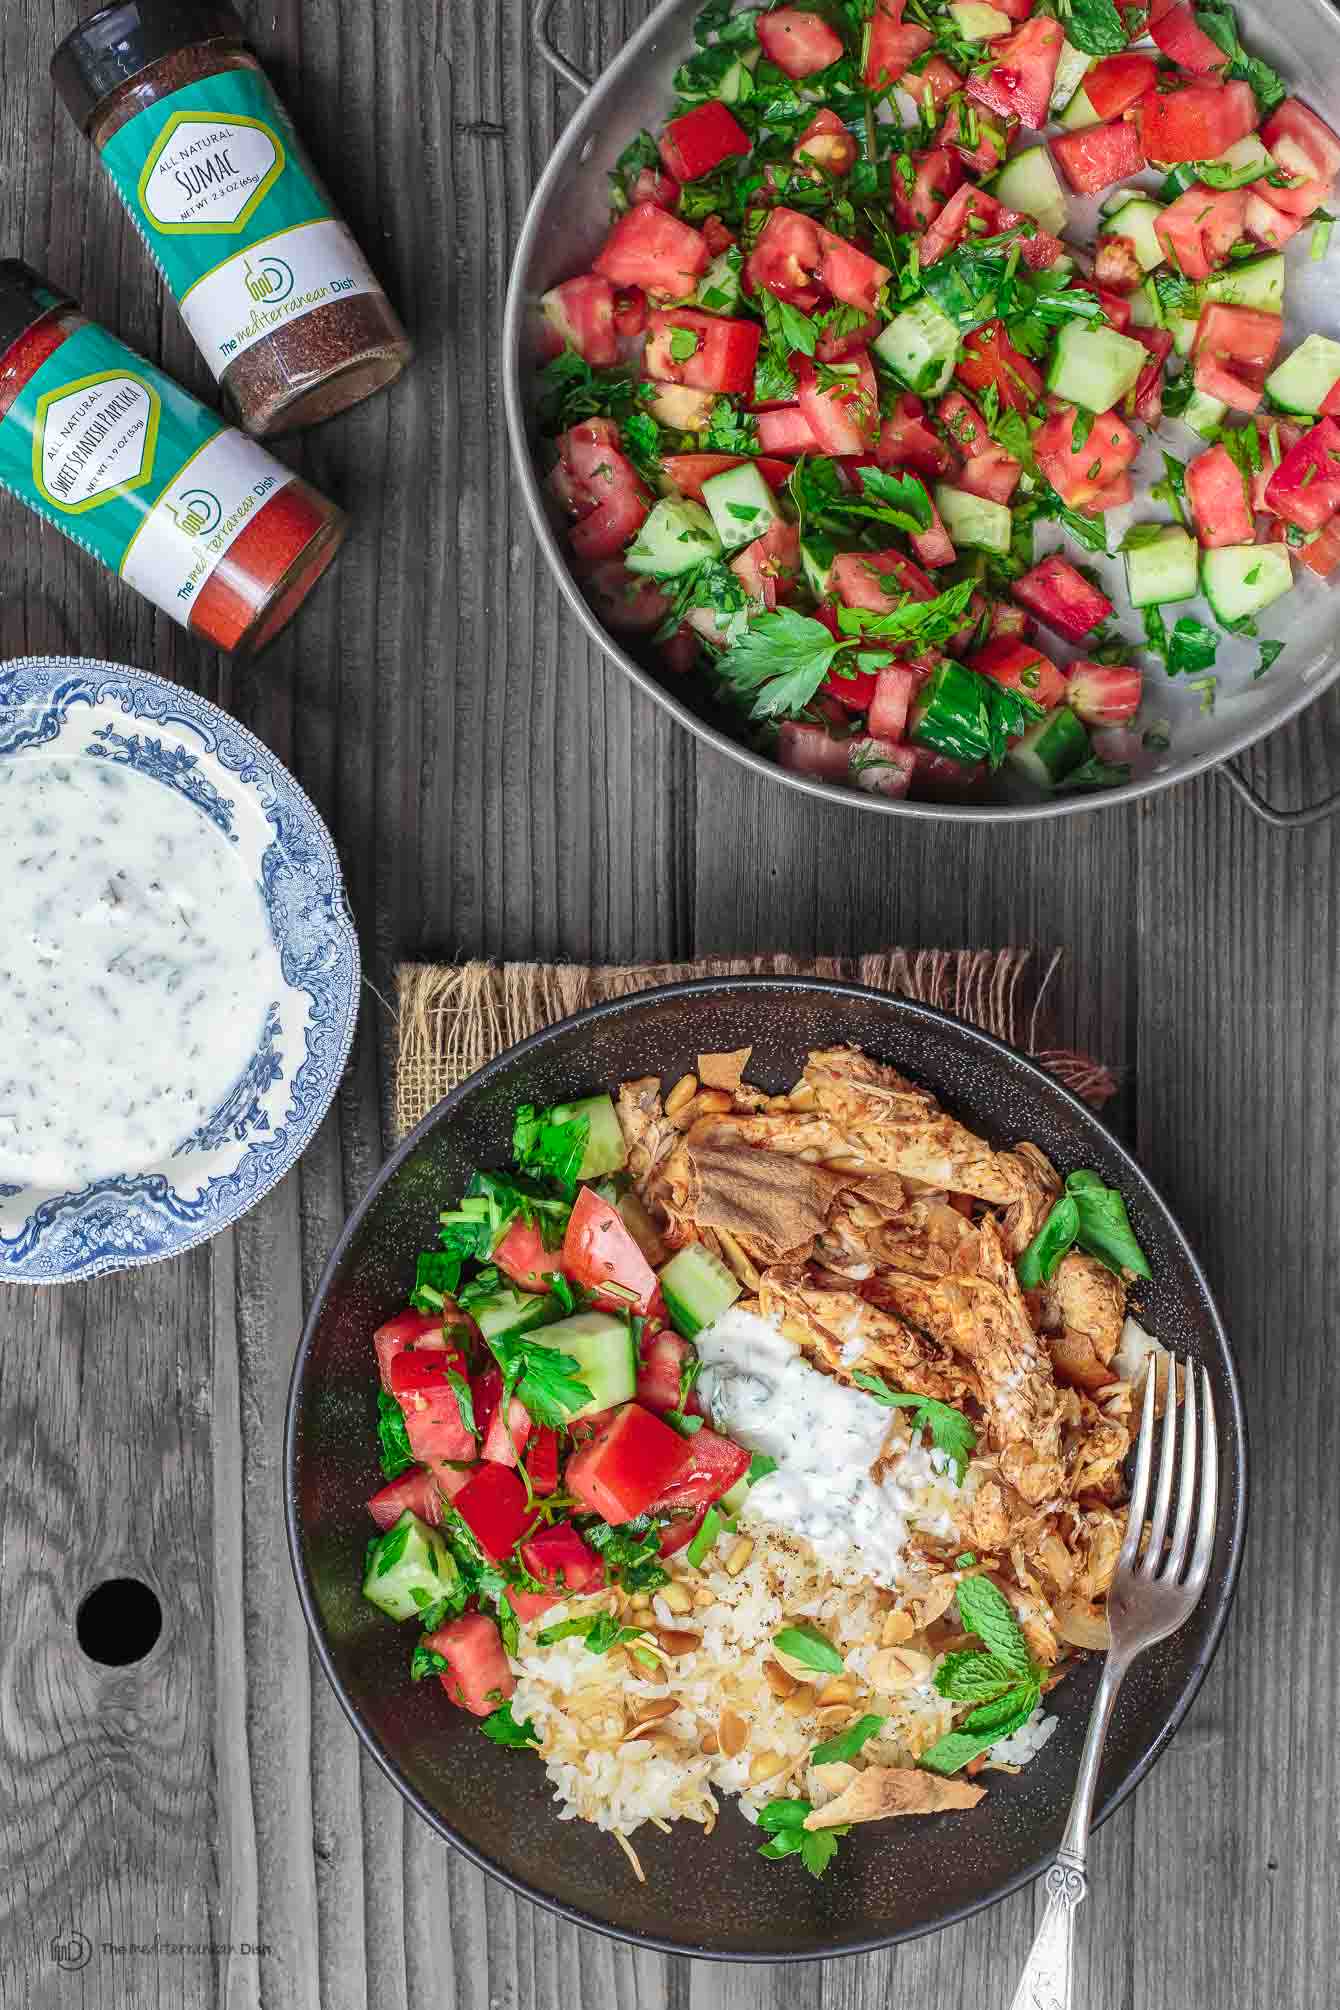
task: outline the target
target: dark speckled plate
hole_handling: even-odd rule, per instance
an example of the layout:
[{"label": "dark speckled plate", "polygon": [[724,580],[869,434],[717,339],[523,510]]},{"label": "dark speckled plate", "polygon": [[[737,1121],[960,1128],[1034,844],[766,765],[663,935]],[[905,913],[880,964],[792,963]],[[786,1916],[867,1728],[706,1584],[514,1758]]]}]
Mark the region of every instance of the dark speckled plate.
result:
[{"label": "dark speckled plate", "polygon": [[646,1826],[635,1837],[648,1882],[638,1886],[615,1842],[558,1817],[543,1767],[529,1755],[495,1749],[432,1683],[409,1682],[410,1631],[386,1621],[360,1598],[361,1559],[370,1530],[363,1503],[377,1487],[373,1328],[403,1305],[418,1249],[433,1244],[438,1210],[456,1198],[473,1166],[505,1163],[516,1103],[549,1104],[652,1072],[672,1082],[703,1052],[754,1045],[750,1077],[776,1093],[795,1080],[808,1048],[850,1042],[926,1083],[967,1123],[1000,1144],[1031,1138],[1064,1170],[1092,1166],[1123,1191],[1156,1280],[1140,1297],[1151,1331],[1208,1366],[1221,1422],[1223,1515],[1209,1588],[1190,1624],[1140,1661],[1122,1689],[1098,1791],[1104,1818],[1131,1791],[1172,1736],[1200,1685],[1223,1629],[1236,1580],[1246,1517],[1245,1435],[1237,1377],[1226,1335],[1194,1256],[1158,1194],[1091,1112],[1031,1063],[977,1030],[935,1011],[854,986],[784,978],[680,985],[593,1009],[510,1049],[442,1102],[393,1156],[351,1219],[323,1277],[296,1362],[287,1421],[287,1523],[298,1586],[323,1664],[360,1738],[420,1814],[475,1861],[527,1895],[589,1926],[676,1952],[753,1960],[806,1959],[875,1947],[931,1931],[999,1899],[1039,1873],[1059,1842],[1098,1668],[1083,1667],[1056,1692],[1061,1728],[1021,1776],[998,1776],[975,1811],[855,1830],[821,1883],[793,1860],[770,1864],[757,1856],[758,1837],[729,1802],[709,1840],[688,1824],[665,1836]]}]

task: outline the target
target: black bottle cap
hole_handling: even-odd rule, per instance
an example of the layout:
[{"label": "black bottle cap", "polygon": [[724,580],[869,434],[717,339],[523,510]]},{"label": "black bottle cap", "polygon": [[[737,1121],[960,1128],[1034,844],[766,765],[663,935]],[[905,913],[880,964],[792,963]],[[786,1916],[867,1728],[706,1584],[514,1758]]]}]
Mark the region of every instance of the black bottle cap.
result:
[{"label": "black bottle cap", "polygon": [[195,45],[221,39],[243,40],[244,26],[228,0],[117,0],[117,4],[106,5],[75,28],[56,49],[51,62],[52,81],[70,112],[83,129],[101,101],[163,57]]},{"label": "black bottle cap", "polygon": [[52,287],[37,273],[18,260],[0,260],[0,358],[33,326],[55,308],[73,305],[67,295]]}]

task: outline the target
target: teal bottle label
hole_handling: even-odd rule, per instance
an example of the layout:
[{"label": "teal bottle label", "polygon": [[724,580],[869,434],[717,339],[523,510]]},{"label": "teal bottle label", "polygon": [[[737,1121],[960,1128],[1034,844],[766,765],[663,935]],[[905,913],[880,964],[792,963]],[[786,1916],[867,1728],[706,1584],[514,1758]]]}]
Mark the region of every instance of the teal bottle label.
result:
[{"label": "teal bottle label", "polygon": [[186,626],[201,587],[262,502],[295,478],[289,471],[100,327],[79,327],[35,372],[0,423],[0,484]]},{"label": "teal bottle label", "polygon": [[113,135],[100,154],[130,215],[181,307],[192,334],[218,379],[254,343],[330,301],[348,295],[381,291],[346,226],[335,216],[312,174],[290,120],[263,74],[238,68],[189,84],[137,114]]}]

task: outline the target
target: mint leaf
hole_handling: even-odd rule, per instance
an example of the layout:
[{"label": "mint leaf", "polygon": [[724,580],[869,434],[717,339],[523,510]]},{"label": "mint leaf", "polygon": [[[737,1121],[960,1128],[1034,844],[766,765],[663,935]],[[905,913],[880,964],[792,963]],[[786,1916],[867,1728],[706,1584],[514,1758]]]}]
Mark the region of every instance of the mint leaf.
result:
[{"label": "mint leaf", "polygon": [[502,1747],[521,1749],[539,1746],[540,1740],[532,1721],[528,1719],[518,1724],[512,1715],[511,1704],[507,1701],[482,1721],[480,1728],[487,1739]]},{"label": "mint leaf", "polygon": [[808,1667],[824,1673],[841,1674],[845,1665],[843,1658],[825,1634],[812,1624],[806,1623],[782,1629],[774,1637],[773,1646]]},{"label": "mint leaf", "polygon": [[935,1672],[934,1683],[938,1693],[953,1701],[978,1703],[996,1700],[1019,1682],[1019,1670],[997,1655],[973,1650],[964,1650],[946,1654]]},{"label": "mint leaf", "polygon": [[1012,1606],[995,1584],[987,1577],[979,1575],[965,1578],[959,1583],[955,1596],[963,1627],[983,1640],[991,1654],[1018,1679],[1031,1677],[1034,1667],[1032,1657]]},{"label": "mint leaf", "polygon": [[976,1444],[976,1433],[969,1419],[960,1411],[938,1400],[910,1393],[895,1392],[879,1377],[858,1370],[853,1377],[855,1383],[887,1407],[910,1408],[913,1412],[913,1429],[929,1428],[933,1445],[948,1457],[954,1467],[957,1483],[961,1486],[966,1473],[967,1465]]},{"label": "mint leaf", "polygon": [[815,1747],[811,1754],[811,1763],[816,1765],[849,1761],[860,1751],[867,1741],[879,1733],[887,1721],[887,1717],[867,1713],[841,1733]]},{"label": "mint leaf", "polygon": [[921,1756],[919,1763],[927,1769],[945,1775],[956,1772],[973,1758],[1022,1727],[1032,1716],[1040,1700],[1041,1690],[1035,1682],[1025,1682],[1015,1686],[997,1701],[986,1704],[971,1712],[959,1728],[946,1734]]},{"label": "mint leaf", "polygon": [[1099,57],[1120,53],[1125,50],[1130,39],[1113,0],[1055,0],[1045,9],[1064,23],[1066,37],[1075,47],[1092,56]]}]

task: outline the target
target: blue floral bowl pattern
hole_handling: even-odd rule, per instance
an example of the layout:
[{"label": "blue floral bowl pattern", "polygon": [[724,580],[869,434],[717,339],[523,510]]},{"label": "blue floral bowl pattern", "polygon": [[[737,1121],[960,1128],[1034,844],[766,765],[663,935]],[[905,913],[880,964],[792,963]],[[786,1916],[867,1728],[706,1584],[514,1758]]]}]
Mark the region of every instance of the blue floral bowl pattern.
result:
[{"label": "blue floral bowl pattern", "polygon": [[286,769],[260,741],[216,706],[149,673],[88,659],[28,658],[0,664],[0,763],[37,747],[55,746],[63,757],[117,762],[177,792],[239,847],[239,860],[254,876],[267,910],[283,978],[255,1053],[217,1110],[163,1164],[64,1193],[0,1184],[0,1281],[46,1284],[74,1281],[172,1256],[212,1236],[252,1207],[297,1161],[332,1102],[353,1041],[359,1000],[361,959],[333,842],[312,804]]}]

